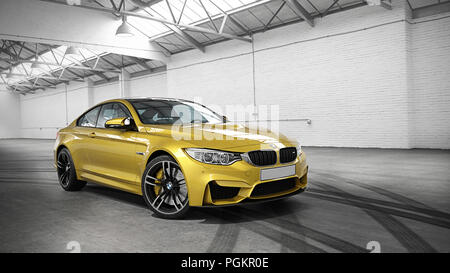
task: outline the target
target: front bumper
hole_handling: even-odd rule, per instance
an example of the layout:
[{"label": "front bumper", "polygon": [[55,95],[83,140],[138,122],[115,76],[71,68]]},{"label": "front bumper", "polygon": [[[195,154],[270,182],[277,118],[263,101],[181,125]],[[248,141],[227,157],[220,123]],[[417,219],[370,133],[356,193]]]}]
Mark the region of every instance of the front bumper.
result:
[{"label": "front bumper", "polygon": [[[306,163],[306,157],[304,153],[294,161],[286,164],[278,164],[270,166],[259,167],[253,166],[244,161],[239,161],[229,166],[211,165],[198,162],[190,158],[189,156],[177,155],[187,183],[190,206],[225,206],[248,202],[265,201],[288,196],[302,192],[307,187],[307,177],[308,167]],[[276,179],[260,181],[260,169],[288,166],[289,165],[295,165],[295,175]],[[216,194],[222,190],[226,194]],[[270,183],[275,182],[270,185],[264,183]],[[285,184],[280,183],[289,183],[289,185]],[[256,195],[256,187],[258,193]]]},{"label": "front bumper", "polygon": [[271,197],[260,199],[252,199],[248,198],[236,203],[222,204],[223,205],[217,204],[212,204],[210,205],[206,204],[201,207],[205,207],[208,208],[215,207],[219,207],[236,206],[250,204],[257,204],[274,201],[277,200],[282,199],[296,195],[302,193],[307,190],[307,187],[303,188],[301,188],[289,193],[280,195],[279,196]]}]

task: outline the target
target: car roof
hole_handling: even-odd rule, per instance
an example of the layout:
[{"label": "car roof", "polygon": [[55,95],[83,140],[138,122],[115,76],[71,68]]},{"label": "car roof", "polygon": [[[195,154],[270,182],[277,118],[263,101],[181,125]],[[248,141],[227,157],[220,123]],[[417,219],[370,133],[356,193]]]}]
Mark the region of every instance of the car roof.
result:
[{"label": "car roof", "polygon": [[123,98],[123,100],[125,100],[129,102],[135,102],[152,101],[159,101],[163,100],[168,101],[179,101],[192,102],[192,101],[184,99],[175,98],[159,97],[145,97],[141,98]]}]

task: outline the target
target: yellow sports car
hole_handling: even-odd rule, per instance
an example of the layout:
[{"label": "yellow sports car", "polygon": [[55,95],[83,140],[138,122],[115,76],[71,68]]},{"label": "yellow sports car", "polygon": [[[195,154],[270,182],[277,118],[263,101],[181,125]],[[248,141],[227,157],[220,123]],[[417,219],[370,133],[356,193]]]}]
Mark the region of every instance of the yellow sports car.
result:
[{"label": "yellow sports car", "polygon": [[101,184],[143,196],[146,203],[155,214],[164,218],[178,218],[184,216],[190,207],[203,206],[219,206],[276,199],[303,192],[307,184],[307,169],[305,155],[297,141],[292,141],[281,135],[267,131],[263,132],[230,122],[224,117],[202,105],[187,100],[158,98],[146,99],[119,99],[106,101],[88,110],[68,126],[58,132],[54,150],[55,165],[60,183],[64,190],[73,191],[82,189],[87,181]]}]

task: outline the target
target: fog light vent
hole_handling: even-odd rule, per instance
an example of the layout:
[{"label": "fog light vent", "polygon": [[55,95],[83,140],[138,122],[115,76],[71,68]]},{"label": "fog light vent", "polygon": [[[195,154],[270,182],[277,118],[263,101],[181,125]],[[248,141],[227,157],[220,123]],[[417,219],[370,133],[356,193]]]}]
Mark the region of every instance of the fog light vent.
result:
[{"label": "fog light vent", "polygon": [[240,189],[239,187],[224,187],[217,184],[216,182],[212,181],[209,185],[212,200],[214,201],[220,199],[229,199],[235,197],[238,193]]}]

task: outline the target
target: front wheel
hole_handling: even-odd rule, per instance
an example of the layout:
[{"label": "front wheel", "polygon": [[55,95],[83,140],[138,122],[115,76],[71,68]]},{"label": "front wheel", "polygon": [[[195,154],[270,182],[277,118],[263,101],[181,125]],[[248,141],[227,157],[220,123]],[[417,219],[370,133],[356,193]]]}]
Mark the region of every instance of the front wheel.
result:
[{"label": "front wheel", "polygon": [[187,213],[189,206],[188,193],[185,178],[179,165],[172,157],[166,155],[157,157],[149,162],[142,178],[142,192],[145,201],[151,210],[156,213],[157,216],[170,219],[181,218]]}]

